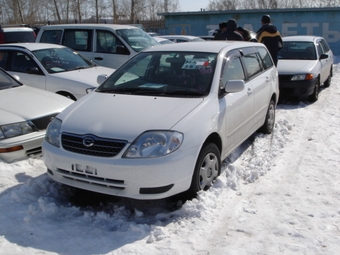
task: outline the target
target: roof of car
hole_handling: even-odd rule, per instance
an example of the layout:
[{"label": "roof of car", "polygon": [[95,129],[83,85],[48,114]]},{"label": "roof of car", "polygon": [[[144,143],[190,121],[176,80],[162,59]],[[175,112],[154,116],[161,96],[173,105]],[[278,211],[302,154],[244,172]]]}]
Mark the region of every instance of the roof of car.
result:
[{"label": "roof of car", "polygon": [[25,27],[4,27],[1,29],[5,32],[15,32],[19,31],[23,32],[22,31],[32,32],[35,31],[31,28]]},{"label": "roof of car", "polygon": [[188,39],[201,38],[197,36],[185,35],[161,35],[160,37],[166,38],[170,38],[183,39]]},{"label": "roof of car", "polygon": [[104,24],[98,23],[100,24],[95,23],[93,24],[64,24],[50,25],[44,26],[40,29],[44,29],[63,28],[70,28],[74,27],[85,28],[110,28],[115,30],[118,29],[136,29],[137,27],[130,25],[111,24]]},{"label": "roof of car", "polygon": [[57,44],[43,43],[37,43],[33,42],[31,43],[14,43],[0,44],[0,48],[13,47],[23,48],[27,49],[31,51],[43,49],[56,48],[65,48],[65,46]]},{"label": "roof of car", "polygon": [[296,35],[294,36],[286,36],[282,38],[284,42],[285,41],[308,41],[312,42],[317,38],[321,38],[320,36],[308,35]]},{"label": "roof of car", "polygon": [[152,47],[145,50],[146,52],[155,51],[153,52],[160,51],[180,51],[197,52],[201,52],[218,53],[223,49],[230,50],[242,47],[248,47],[255,46],[266,47],[262,44],[253,42],[227,41],[204,41],[206,40],[198,42],[182,43],[168,44],[157,45],[157,47]]}]

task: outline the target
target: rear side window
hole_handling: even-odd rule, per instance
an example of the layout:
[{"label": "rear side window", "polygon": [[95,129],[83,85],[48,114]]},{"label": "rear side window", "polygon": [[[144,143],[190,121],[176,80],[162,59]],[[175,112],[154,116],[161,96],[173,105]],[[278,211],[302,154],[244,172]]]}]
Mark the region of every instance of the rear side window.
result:
[{"label": "rear side window", "polygon": [[76,29],[78,30],[65,30],[62,42],[62,44],[73,49],[77,51],[91,51],[92,49],[92,30],[82,30]]}]

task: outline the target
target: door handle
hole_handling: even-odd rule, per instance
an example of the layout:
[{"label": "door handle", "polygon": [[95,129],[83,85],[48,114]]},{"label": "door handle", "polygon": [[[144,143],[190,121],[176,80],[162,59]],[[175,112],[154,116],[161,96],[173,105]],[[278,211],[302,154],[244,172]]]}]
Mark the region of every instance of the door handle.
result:
[{"label": "door handle", "polygon": [[247,95],[251,95],[252,93],[252,92],[251,88],[248,88],[247,93]]},{"label": "door handle", "polygon": [[103,58],[101,57],[96,57],[93,59],[98,60],[103,60]]}]

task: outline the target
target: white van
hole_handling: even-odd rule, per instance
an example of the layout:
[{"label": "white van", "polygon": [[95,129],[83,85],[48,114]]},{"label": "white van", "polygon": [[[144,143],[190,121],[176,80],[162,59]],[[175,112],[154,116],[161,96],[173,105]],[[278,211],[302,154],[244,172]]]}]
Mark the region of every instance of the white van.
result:
[{"label": "white van", "polygon": [[51,25],[42,27],[37,35],[36,42],[60,44],[67,46],[73,49],[92,60],[99,65],[116,69],[143,49],[160,44],[144,31],[134,26],[109,24],[62,24],[60,25]]}]

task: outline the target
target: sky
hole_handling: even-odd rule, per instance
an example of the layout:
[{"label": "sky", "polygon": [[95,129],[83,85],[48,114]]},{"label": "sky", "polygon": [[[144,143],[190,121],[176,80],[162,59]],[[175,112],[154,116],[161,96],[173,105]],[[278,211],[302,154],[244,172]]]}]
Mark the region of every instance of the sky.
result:
[{"label": "sky", "polygon": [[47,175],[42,158],[32,158],[8,164],[0,161],[0,254],[11,255],[99,255],[123,255],[131,254],[140,255],[277,255],[329,255],[338,254],[340,249],[340,124],[340,108],[338,103],[340,94],[340,65],[338,61],[334,66],[334,75],[330,87],[321,89],[318,102],[288,102],[277,105],[275,130],[271,135],[256,133],[245,142],[223,161],[221,174],[209,190],[200,192],[196,199],[184,203],[174,200],[140,201],[119,198],[81,191],[53,182]]},{"label": "sky", "polygon": [[202,7],[202,9],[206,9],[209,3],[209,0],[178,0],[178,1],[180,5],[181,12],[194,11],[200,11]]}]

